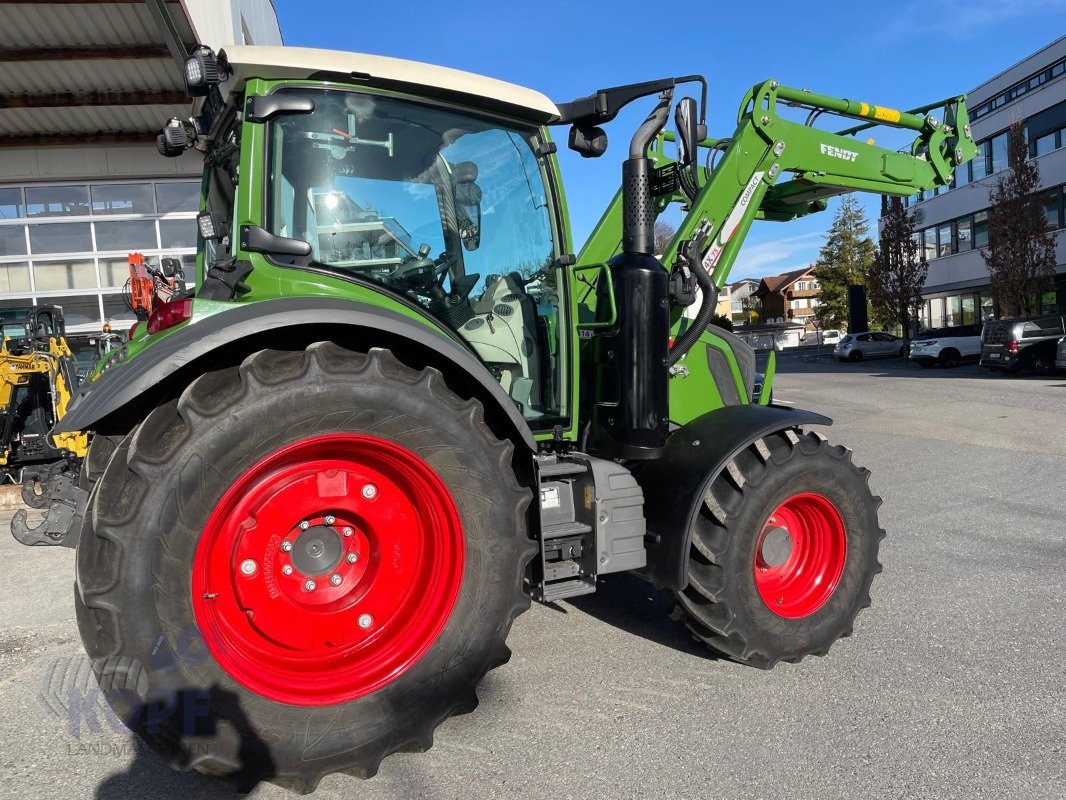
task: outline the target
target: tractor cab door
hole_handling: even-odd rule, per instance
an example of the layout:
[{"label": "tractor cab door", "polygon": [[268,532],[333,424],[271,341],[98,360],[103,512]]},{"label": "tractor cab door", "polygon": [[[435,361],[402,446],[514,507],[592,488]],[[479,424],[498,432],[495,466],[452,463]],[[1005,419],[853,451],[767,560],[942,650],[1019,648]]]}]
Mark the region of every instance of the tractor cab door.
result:
[{"label": "tractor cab door", "polygon": [[466,112],[358,92],[300,88],[297,93],[314,101],[313,112],[280,116],[270,123],[269,152],[268,230],[277,236],[302,240],[311,245],[310,267],[361,281],[371,281],[417,305],[463,338],[519,406],[533,430],[549,430],[564,421],[566,389],[560,339],[566,331],[557,262],[560,251],[543,157],[539,154],[540,130]]}]

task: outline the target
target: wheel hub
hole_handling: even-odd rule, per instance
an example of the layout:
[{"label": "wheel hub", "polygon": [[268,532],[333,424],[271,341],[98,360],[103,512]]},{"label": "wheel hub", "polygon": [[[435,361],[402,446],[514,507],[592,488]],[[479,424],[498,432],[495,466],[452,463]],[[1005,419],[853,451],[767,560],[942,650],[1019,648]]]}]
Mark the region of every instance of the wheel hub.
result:
[{"label": "wheel hub", "polygon": [[291,552],[291,560],[295,569],[304,575],[317,576],[331,571],[340,563],[344,549],[341,535],[331,527],[320,525],[303,531],[297,538]]},{"label": "wheel hub", "polygon": [[270,454],[241,475],[226,492],[206,524],[193,561],[192,601],[198,626],[211,655],[233,679],[270,700],[297,705],[331,705],[369,694],[396,679],[414,664],[436,640],[450,616],[462,581],[465,547],[456,501],[434,469],[416,454],[389,440],[358,434],[334,434],[302,440]]},{"label": "wheel hub", "polygon": [[787,529],[782,527],[769,527],[763,537],[760,554],[763,562],[769,567],[779,567],[787,561],[792,549],[792,539]]},{"label": "wheel hub", "polygon": [[832,501],[823,495],[812,493],[798,493],[786,499],[771,514],[759,535],[756,545],[754,571],[755,584],[764,603],[774,614],[791,620],[812,615],[827,602],[836,590],[845,565],[847,550],[847,538],[842,516]]}]

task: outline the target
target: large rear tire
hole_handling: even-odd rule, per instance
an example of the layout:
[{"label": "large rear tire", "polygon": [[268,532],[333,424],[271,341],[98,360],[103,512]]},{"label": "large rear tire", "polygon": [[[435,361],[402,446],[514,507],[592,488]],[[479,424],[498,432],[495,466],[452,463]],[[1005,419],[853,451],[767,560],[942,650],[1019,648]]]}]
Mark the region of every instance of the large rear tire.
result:
[{"label": "large rear tire", "polygon": [[76,606],[80,631],[105,697],[122,720],[174,766],[233,779],[245,788],[266,779],[300,792],[312,791],[324,775],[341,771],[368,778],[390,752],[428,750],[435,729],[444,719],[477,706],[475,688],[487,670],[508,661],[505,639],[515,617],[530,605],[522,587],[526,566],[535,551],[525,518],[531,493],[516,482],[510,442],[498,439],[485,424],[479,402],[457,398],[434,369],[410,370],[385,350],[362,355],[323,342],[303,352],[260,351],[239,367],[202,375],[175,401],[157,409],[119,445],[96,488],[78,549]]},{"label": "large rear tire", "polygon": [[883,534],[876,515],[881,501],[868,488],[869,471],[853,465],[850,452],[813,433],[798,434],[790,430],[767,436],[747,448],[714,480],[695,521],[688,565],[688,587],[675,594],[674,617],[685,622],[694,635],[714,650],[738,662],[769,669],[780,661],[797,662],[807,655],[825,655],[836,640],[850,635],[857,613],[870,604],[869,589],[874,576],[882,570],[876,557]]}]

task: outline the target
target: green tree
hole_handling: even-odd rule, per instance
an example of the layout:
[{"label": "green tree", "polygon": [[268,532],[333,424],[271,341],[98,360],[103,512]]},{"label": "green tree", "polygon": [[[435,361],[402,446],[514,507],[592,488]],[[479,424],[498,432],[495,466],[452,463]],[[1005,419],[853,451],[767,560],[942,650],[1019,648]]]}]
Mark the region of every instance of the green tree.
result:
[{"label": "green tree", "polygon": [[846,324],[848,316],[847,287],[854,284],[867,286],[869,272],[873,262],[875,253],[874,243],[869,234],[869,224],[859,203],[852,195],[846,195],[841,200],[815,264],[814,275],[820,285],[818,316],[823,329],[840,328]]},{"label": "green tree", "polygon": [[888,209],[884,217],[879,239],[879,248],[870,271],[869,289],[871,302],[879,317],[902,330],[904,337],[908,335],[910,324],[915,318],[922,301],[922,292],[928,272],[928,263],[922,259],[915,235],[913,217],[905,208],[900,198],[893,197],[888,200]]},{"label": "green tree", "polygon": [[989,237],[987,249],[981,252],[989,271],[992,291],[1004,316],[1026,316],[1041,313],[1040,296],[1053,288],[1056,262],[1054,232],[1049,228],[1044,208],[1044,196],[1037,192],[1040,180],[1037,164],[1028,158],[1028,149],[1023,122],[1011,125],[1008,150],[1008,169],[997,181],[990,194]]}]

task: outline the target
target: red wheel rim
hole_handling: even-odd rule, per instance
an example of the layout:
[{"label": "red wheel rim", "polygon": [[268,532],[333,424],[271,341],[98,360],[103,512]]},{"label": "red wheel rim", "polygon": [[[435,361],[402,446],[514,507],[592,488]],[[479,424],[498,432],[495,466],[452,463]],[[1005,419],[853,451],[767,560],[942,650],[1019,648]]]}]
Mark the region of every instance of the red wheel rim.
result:
[{"label": "red wheel rim", "polygon": [[835,505],[824,496],[813,493],[799,493],[788,498],[777,507],[767,520],[756,542],[754,575],[756,586],[765,605],[776,615],[791,619],[806,617],[821,608],[836,590],[846,560],[847,542],[844,523]]},{"label": "red wheel rim", "polygon": [[337,704],[364,696],[392,682],[412,666],[438,638],[457,599],[463,575],[464,543],[461,521],[453,496],[434,469],[415,453],[391,441],[363,434],[332,434],[305,439],[275,451],[245,471],[226,492],[208,520],[194,556],[191,590],[195,617],[209,652],[233,679],[255,693],[281,703],[310,706]]}]

